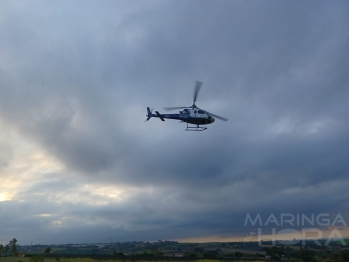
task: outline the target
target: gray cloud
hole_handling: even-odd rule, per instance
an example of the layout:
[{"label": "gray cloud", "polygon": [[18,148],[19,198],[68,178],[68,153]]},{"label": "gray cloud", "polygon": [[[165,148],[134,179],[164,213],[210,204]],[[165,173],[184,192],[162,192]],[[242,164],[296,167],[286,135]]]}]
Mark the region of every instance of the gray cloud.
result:
[{"label": "gray cloud", "polygon": [[[31,142],[65,166],[58,172],[46,171],[42,179],[16,192],[16,199],[0,203],[2,221],[9,224],[1,233],[1,241],[14,235],[24,242],[72,242],[108,241],[113,233],[120,240],[140,240],[171,239],[217,235],[226,236],[245,235],[248,230],[242,227],[247,213],[297,213],[306,212],[335,214],[347,208],[346,192],[348,165],[348,45],[349,35],[347,30],[349,6],[345,0],[332,3],[310,1],[304,2],[283,2],[275,1],[248,3],[242,1],[140,2],[86,2],[83,7],[77,2],[35,2],[19,4],[2,3],[0,57],[0,116],[3,123],[19,133],[23,140]],[[194,84],[197,79],[205,82],[197,103],[200,107],[231,119],[227,123],[216,121],[205,133],[183,132],[184,125],[169,121],[163,123],[156,118],[144,123],[147,105],[161,111],[163,106],[191,105]],[[0,167],[8,168],[19,145],[8,141],[0,153]],[[120,201],[97,192],[107,186],[132,190]],[[28,210],[28,216],[13,218],[23,210]]]}]

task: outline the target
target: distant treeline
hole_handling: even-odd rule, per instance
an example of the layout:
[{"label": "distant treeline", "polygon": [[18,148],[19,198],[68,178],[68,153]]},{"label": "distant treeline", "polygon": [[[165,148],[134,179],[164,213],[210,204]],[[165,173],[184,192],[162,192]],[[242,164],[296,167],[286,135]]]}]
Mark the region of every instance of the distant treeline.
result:
[{"label": "distant treeline", "polygon": [[[137,255],[120,256],[106,255],[93,255],[95,254],[87,255],[70,255],[66,254],[62,255],[55,254],[51,254],[47,257],[56,258],[58,262],[60,259],[69,258],[90,258],[94,260],[113,260],[124,261],[122,260],[129,261],[184,261],[195,261],[205,259],[212,259],[220,261],[235,260],[241,260],[243,257],[238,257],[234,258],[230,257],[229,259],[221,257],[212,258],[194,257],[188,256],[178,257],[174,257],[168,256],[170,257],[159,256]],[[264,261],[264,258],[245,258],[245,260],[259,260]],[[35,258],[39,256],[35,254],[30,254],[25,257]],[[41,262],[33,258],[32,262]]]}]

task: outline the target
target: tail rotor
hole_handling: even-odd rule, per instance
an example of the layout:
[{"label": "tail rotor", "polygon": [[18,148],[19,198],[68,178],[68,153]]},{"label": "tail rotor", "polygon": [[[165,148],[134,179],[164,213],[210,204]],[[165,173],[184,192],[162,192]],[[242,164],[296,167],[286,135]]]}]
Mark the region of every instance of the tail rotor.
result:
[{"label": "tail rotor", "polygon": [[153,112],[154,108],[149,109],[151,108],[147,107],[147,108],[147,114],[148,112],[147,116],[146,114],[147,118],[145,122],[148,121],[149,121],[149,120],[152,116],[152,110]]}]

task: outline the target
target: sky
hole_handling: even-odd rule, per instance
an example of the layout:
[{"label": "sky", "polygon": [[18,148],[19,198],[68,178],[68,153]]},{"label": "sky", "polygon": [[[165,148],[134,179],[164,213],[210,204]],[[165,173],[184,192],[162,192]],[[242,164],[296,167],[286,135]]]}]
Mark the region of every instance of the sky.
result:
[{"label": "sky", "polygon": [[[116,241],[154,241],[161,240],[198,241],[227,241],[245,238],[260,229],[266,234],[274,228],[281,234],[290,229],[294,234],[309,226],[329,233],[335,227],[344,235],[348,236],[349,212],[349,30],[349,1],[226,1],[222,0],[162,1],[0,1],[0,243],[5,244],[15,237],[20,245],[29,244],[89,243]],[[195,81],[204,82],[196,104],[201,108],[227,118],[227,122],[217,120],[203,132],[184,132],[185,124],[172,120],[161,121],[155,117],[146,122],[146,108],[151,107],[163,113],[163,107],[192,105]],[[311,225],[280,224],[282,214],[292,217],[322,217]],[[259,214],[263,224],[253,224],[247,218],[255,219]],[[330,218],[331,225],[322,222]]]}]

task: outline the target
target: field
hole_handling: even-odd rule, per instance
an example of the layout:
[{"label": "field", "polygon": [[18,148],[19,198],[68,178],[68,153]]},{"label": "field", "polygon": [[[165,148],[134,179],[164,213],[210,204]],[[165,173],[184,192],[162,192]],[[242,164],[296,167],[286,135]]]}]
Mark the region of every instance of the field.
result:
[{"label": "field", "polygon": [[[63,258],[58,260],[60,261],[58,262],[97,262],[95,261],[101,262],[101,260],[96,260],[89,258]],[[0,257],[0,262],[30,262],[30,258],[28,257],[21,258],[19,257]],[[55,258],[46,258],[45,257],[44,262],[56,262],[59,261]],[[113,261],[118,261],[116,260],[110,260],[110,262]]]},{"label": "field", "polygon": [[[97,259],[97,260],[89,258],[63,258],[59,259],[59,262],[120,262],[133,262],[136,260],[123,260],[111,259],[105,260]],[[30,258],[26,257],[25,258],[13,257],[0,257],[0,262],[30,262]],[[222,262],[222,260],[209,260],[199,259],[201,260],[196,260],[196,262]],[[46,258],[45,257],[44,262],[57,262],[57,258]],[[246,262],[247,260],[232,260],[235,262],[242,262],[242,261]],[[142,260],[142,262],[153,262],[155,261],[150,261]],[[161,260],[161,262],[166,262],[166,260]],[[251,259],[247,261],[253,262]]]}]

